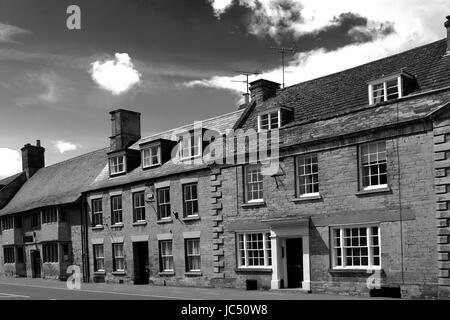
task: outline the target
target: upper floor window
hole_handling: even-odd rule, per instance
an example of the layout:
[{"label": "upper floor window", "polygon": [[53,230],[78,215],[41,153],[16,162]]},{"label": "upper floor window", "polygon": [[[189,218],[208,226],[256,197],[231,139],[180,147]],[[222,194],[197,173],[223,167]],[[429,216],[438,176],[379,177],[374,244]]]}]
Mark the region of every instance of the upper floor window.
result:
[{"label": "upper floor window", "polygon": [[158,165],[161,163],[160,147],[161,146],[157,145],[156,146],[152,146],[148,147],[142,150],[142,160],[143,166],[144,168],[153,166]]},{"label": "upper floor window", "polygon": [[386,145],[385,141],[380,142],[376,142],[367,144],[360,146],[360,165],[361,187],[363,190],[367,190],[379,188],[383,188],[387,187],[387,168]]},{"label": "upper floor window", "polygon": [[359,226],[357,227],[350,227],[336,228],[332,229],[332,262],[333,268],[365,269],[374,268],[378,268],[381,266],[380,257],[380,231],[378,226]]},{"label": "upper floor window", "polygon": [[196,157],[201,155],[202,149],[202,137],[199,135],[186,135],[181,137],[179,142],[180,148],[180,158],[183,159],[191,158]]},{"label": "upper floor window", "polygon": [[246,202],[260,202],[264,200],[263,185],[263,177],[261,171],[261,166],[256,164],[252,164],[245,167],[245,184]]},{"label": "upper floor window", "polygon": [[102,200],[101,198],[99,199],[93,199],[92,202],[92,225],[95,226],[102,226],[103,224],[103,217],[102,204]]},{"label": "upper floor window", "polygon": [[36,211],[32,213],[32,227],[38,227],[40,225],[41,219],[41,215],[40,211]]},{"label": "upper floor window", "polygon": [[116,195],[118,196],[112,196],[111,199],[111,223],[113,224],[117,224],[122,223],[122,196],[120,195]]},{"label": "upper floor window", "polygon": [[117,156],[114,156],[110,158],[109,157],[109,162],[110,172],[112,175],[121,173],[125,172],[125,156],[121,155]]},{"label": "upper floor window", "polygon": [[316,154],[312,155],[301,156],[297,158],[297,184],[298,188],[297,193],[299,196],[318,195],[319,191],[318,170],[318,159]]},{"label": "upper floor window", "polygon": [[400,71],[402,72],[396,74],[385,77],[381,79],[376,80],[369,83],[369,103],[374,104],[403,97],[415,86],[414,76],[413,76],[405,71]]},{"label": "upper floor window", "polygon": [[274,111],[261,114],[258,117],[258,131],[265,130],[269,130],[279,128],[281,125],[281,119],[280,121],[281,115],[281,110],[279,109]]},{"label": "upper floor window", "polygon": [[13,215],[7,215],[2,218],[2,229],[4,230],[13,229],[14,227],[14,219]]},{"label": "upper floor window", "polygon": [[141,191],[133,193],[133,222],[144,221],[145,221],[145,202],[144,195],[145,197],[144,191]]},{"label": "upper floor window", "polygon": [[170,219],[171,215],[170,194],[170,187],[167,187],[163,188],[157,189],[157,207],[158,219]]},{"label": "upper floor window", "polygon": [[58,210],[58,208],[54,207],[49,207],[51,208],[46,208],[42,210],[42,223],[44,224],[49,223],[53,223],[57,222]]},{"label": "upper floor window", "polygon": [[198,200],[197,187],[197,183],[189,183],[191,184],[187,184],[183,185],[183,196],[184,212],[184,216],[186,217],[193,216],[197,216],[198,214]]},{"label": "upper floor window", "polygon": [[263,233],[243,233],[237,235],[238,249],[238,267],[242,268],[247,267],[271,267],[272,263],[271,250],[271,246],[270,233],[267,232]]}]

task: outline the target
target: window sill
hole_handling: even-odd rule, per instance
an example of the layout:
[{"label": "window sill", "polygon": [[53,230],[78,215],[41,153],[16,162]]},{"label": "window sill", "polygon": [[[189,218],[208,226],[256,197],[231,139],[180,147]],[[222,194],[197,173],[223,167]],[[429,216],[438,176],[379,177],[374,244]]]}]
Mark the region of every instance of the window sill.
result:
[{"label": "window sill", "polygon": [[156,167],[160,167],[161,165],[161,163],[156,163],[158,164],[154,164],[146,166],[142,166],[143,171],[144,170],[151,169]]},{"label": "window sill", "polygon": [[117,223],[112,225],[111,224],[111,228],[115,228],[119,229],[124,227],[123,223]]},{"label": "window sill", "polygon": [[124,271],[113,271],[112,274],[115,275],[126,275],[126,272]]},{"label": "window sill", "polygon": [[266,202],[264,201],[259,201],[257,202],[249,202],[242,204],[241,205],[242,208],[248,208],[257,207],[261,207],[266,206]]},{"label": "window sill", "polygon": [[106,271],[96,271],[95,270],[94,275],[106,275]]},{"label": "window sill", "polygon": [[361,276],[370,275],[374,273],[376,271],[381,271],[381,273],[383,273],[383,269],[379,268],[355,269],[357,268],[353,269],[329,269],[329,273],[332,274],[336,275],[349,276]]},{"label": "window sill", "polygon": [[103,230],[104,228],[104,226],[102,225],[98,225],[93,227],[92,226],[92,230]]},{"label": "window sill", "polygon": [[302,196],[292,199],[293,202],[303,202],[319,200],[323,199],[321,194],[315,194],[313,195],[308,195]]},{"label": "window sill", "polygon": [[361,190],[357,192],[356,191],[356,196],[362,196],[374,194],[381,193],[387,193],[392,192],[392,190],[390,186],[386,186],[388,187],[384,187],[372,189]]},{"label": "window sill", "polygon": [[135,221],[137,222],[133,222],[132,225],[135,226],[143,226],[147,225],[147,221]]},{"label": "window sill", "polygon": [[121,171],[123,172],[111,173],[110,174],[110,178],[113,178],[124,175],[125,173],[126,175],[126,171]]},{"label": "window sill", "polygon": [[272,268],[235,268],[235,272],[242,273],[263,273],[272,274]]},{"label": "window sill", "polygon": [[185,276],[192,277],[198,276],[202,276],[202,272],[200,271],[187,271],[186,273],[185,271]]},{"label": "window sill", "polygon": [[173,271],[162,271],[158,273],[160,277],[161,276],[174,276],[175,274],[175,272]]},{"label": "window sill", "polygon": [[155,222],[158,224],[160,224],[173,223],[173,219],[171,218],[167,218],[169,219],[159,219]]},{"label": "window sill", "polygon": [[197,216],[191,216],[183,217],[182,220],[185,221],[193,221],[200,220],[200,216],[196,215]]}]

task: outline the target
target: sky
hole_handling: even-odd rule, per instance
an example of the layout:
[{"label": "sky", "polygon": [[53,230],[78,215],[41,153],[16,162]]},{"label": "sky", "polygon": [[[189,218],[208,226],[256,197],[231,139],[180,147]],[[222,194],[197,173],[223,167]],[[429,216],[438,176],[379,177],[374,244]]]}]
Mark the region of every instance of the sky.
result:
[{"label": "sky", "polygon": [[[236,110],[246,89],[242,71],[259,71],[259,75],[251,76],[250,81],[262,78],[282,83],[280,56],[273,47],[293,47],[295,51],[286,55],[285,86],[336,72],[444,38],[447,34],[443,24],[450,11],[448,0],[377,0],[371,1],[347,0],[162,0],[0,0],[0,179],[21,171],[20,147],[39,139],[45,148],[46,165],[50,165],[109,145],[110,125],[109,111],[120,108],[141,112],[142,137]],[[79,20],[74,20],[74,11],[67,8],[75,4],[80,10]],[[72,25],[79,22],[79,29],[68,28]]]}]

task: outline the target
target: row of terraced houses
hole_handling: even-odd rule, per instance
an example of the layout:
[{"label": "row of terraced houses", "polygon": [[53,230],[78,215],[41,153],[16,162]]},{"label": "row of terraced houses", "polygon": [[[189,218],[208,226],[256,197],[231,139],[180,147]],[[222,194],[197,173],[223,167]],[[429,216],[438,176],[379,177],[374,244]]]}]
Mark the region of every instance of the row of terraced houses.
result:
[{"label": "row of terraced houses", "polygon": [[[200,130],[194,124],[142,138],[139,113],[122,109],[112,111],[110,146],[46,167],[42,144],[26,144],[22,149],[23,172],[0,181],[0,274],[12,277],[34,277],[67,279],[70,265],[80,266],[83,281],[265,289],[296,288],[300,291],[354,294],[392,294],[404,297],[448,298],[450,290],[450,212],[448,206],[450,198],[450,78],[450,15],[446,23],[448,38],[338,73],[283,88],[277,83],[262,79],[250,83],[250,98],[234,112],[202,121]],[[264,159],[250,160],[251,139],[267,134],[278,139],[277,151]],[[201,159],[207,149],[234,161],[210,162]],[[248,138],[244,148],[235,148],[241,134]],[[278,165],[273,173],[263,170],[266,162]],[[240,133],[226,139],[220,139],[231,130]]]}]

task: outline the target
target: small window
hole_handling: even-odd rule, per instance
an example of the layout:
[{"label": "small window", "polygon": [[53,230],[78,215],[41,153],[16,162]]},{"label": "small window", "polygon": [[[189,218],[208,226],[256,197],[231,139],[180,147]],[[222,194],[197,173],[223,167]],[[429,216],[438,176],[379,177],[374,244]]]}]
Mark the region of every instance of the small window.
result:
[{"label": "small window", "polygon": [[318,159],[316,154],[313,155],[301,156],[297,158],[297,184],[298,188],[297,193],[299,196],[318,195],[319,193],[318,168]]},{"label": "small window", "polygon": [[15,222],[15,228],[22,228],[22,217],[23,216],[19,215],[17,217],[16,215]]},{"label": "small window", "polygon": [[113,271],[124,271],[125,269],[124,264],[124,260],[123,243],[113,243],[112,247],[113,251]]},{"label": "small window", "polygon": [[154,146],[148,147],[142,150],[142,160],[143,166],[144,168],[153,166],[158,165],[161,163],[160,154],[160,146],[158,145],[159,146]]},{"label": "small window", "polygon": [[103,218],[102,203],[102,199],[100,198],[98,199],[93,199],[92,202],[92,225],[95,226],[102,226],[103,224]]},{"label": "small window", "polygon": [[118,156],[115,156],[110,158],[109,161],[110,172],[112,175],[121,173],[125,172],[125,157],[122,155]]},{"label": "small window", "polygon": [[111,223],[113,224],[117,224],[122,223],[122,196],[120,195],[116,196],[112,196],[111,199]]},{"label": "small window", "polygon": [[14,227],[14,219],[13,215],[7,215],[2,218],[2,229],[5,230],[13,229]]},{"label": "small window", "polygon": [[367,144],[360,146],[360,162],[361,182],[361,186],[363,190],[367,190],[387,187],[387,165],[386,148],[386,144],[383,140],[383,142],[378,142]]},{"label": "small window", "polygon": [[186,251],[186,271],[200,271],[201,269],[200,243],[200,239],[198,238],[194,238],[196,239],[188,239],[185,241]]},{"label": "small window", "polygon": [[399,98],[403,97],[403,92],[402,88],[403,84],[402,76],[396,77],[369,84],[369,104],[376,104],[382,102]]},{"label": "small window", "polygon": [[23,246],[19,246],[15,249],[17,249],[17,261],[15,262],[19,263],[23,263],[25,262],[24,259],[24,248]]},{"label": "small window", "polygon": [[261,171],[261,166],[256,164],[252,164],[245,167],[245,184],[246,202],[259,202],[264,201],[263,182],[263,177]]},{"label": "small window", "polygon": [[67,222],[68,220],[67,213],[65,209],[61,207],[60,206],[59,211],[60,221],[63,222]]},{"label": "small window", "polygon": [[104,245],[102,244],[97,244],[93,246],[94,258],[94,271],[96,272],[100,272],[105,271],[104,260]]},{"label": "small window", "polygon": [[32,227],[39,227],[39,226],[41,222],[41,213],[40,211],[36,211],[32,213]]},{"label": "small window", "polygon": [[146,217],[145,216],[145,206],[144,195],[144,191],[139,191],[141,192],[137,192],[133,193],[133,222],[144,221],[145,221]]},{"label": "small window", "polygon": [[44,224],[53,223],[57,223],[58,209],[57,207],[50,207],[42,210],[42,223]]},{"label": "small window", "polygon": [[202,147],[202,137],[199,135],[185,135],[187,136],[182,136],[179,142],[180,150],[180,158],[182,159],[186,159],[196,157],[201,155],[202,150],[201,145]]},{"label": "small window", "polygon": [[360,226],[356,227],[333,228],[331,231],[332,233],[332,258],[333,268],[338,269],[362,269],[379,268],[381,267],[380,254],[380,231],[379,226]]},{"label": "small window", "polygon": [[14,247],[3,247],[3,251],[4,263],[15,263]]},{"label": "small window", "polygon": [[42,245],[43,255],[43,262],[46,263],[55,263],[59,261],[58,256],[58,244],[56,243],[48,243]]},{"label": "small window", "polygon": [[165,271],[172,271],[174,270],[173,261],[172,244],[172,240],[165,240],[159,242],[160,254],[160,271],[164,272]]},{"label": "small window", "polygon": [[280,117],[281,111],[280,109],[274,111],[258,115],[258,131],[266,130],[270,130],[279,128],[281,125]]},{"label": "small window", "polygon": [[167,188],[161,188],[157,190],[157,201],[158,205],[157,209],[158,213],[158,219],[170,219],[171,217],[170,193],[170,187],[165,187]]},{"label": "small window", "polygon": [[194,216],[198,216],[198,202],[197,187],[197,183],[189,183],[191,184],[187,184],[183,185],[183,198],[184,216],[187,217]]},{"label": "small window", "polygon": [[237,235],[238,243],[238,267],[243,268],[249,267],[254,268],[270,268],[272,265],[271,246],[270,233],[242,233]]}]

